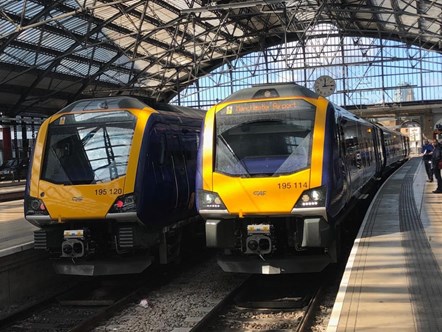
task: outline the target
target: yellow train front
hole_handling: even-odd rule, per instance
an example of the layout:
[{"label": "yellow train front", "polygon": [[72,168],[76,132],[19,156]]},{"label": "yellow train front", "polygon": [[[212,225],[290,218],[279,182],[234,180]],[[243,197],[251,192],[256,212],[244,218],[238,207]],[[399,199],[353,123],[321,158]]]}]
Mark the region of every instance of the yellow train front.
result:
[{"label": "yellow train front", "polygon": [[55,258],[55,269],[60,274],[95,275],[135,273],[143,270],[152,263],[153,257],[159,256],[161,262],[166,263],[174,254],[172,248],[177,246],[182,235],[182,226],[195,220],[197,213],[194,203],[194,182],[196,167],[197,145],[204,112],[170,105],[158,105],[153,108],[137,99],[129,97],[114,97],[76,101],[45,121],[40,128],[34,149],[25,196],[25,216],[27,220],[40,228],[34,235],[35,248],[49,251]]},{"label": "yellow train front", "polygon": [[[224,271],[267,274],[308,272],[319,271],[332,262],[336,262],[339,249],[340,218],[354,196],[360,195],[371,179],[379,177],[385,164],[381,129],[332,104],[306,88],[293,84],[269,84],[241,90],[210,109],[206,114],[197,171],[197,204],[199,212],[206,221],[206,246],[222,249],[218,261]],[[398,153],[404,152],[398,147]]]}]

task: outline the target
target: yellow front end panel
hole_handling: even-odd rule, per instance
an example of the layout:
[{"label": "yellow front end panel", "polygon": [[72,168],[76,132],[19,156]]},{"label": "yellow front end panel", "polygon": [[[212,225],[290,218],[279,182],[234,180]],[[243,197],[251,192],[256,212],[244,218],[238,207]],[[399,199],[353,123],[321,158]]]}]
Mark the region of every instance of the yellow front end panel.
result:
[{"label": "yellow front end panel", "polygon": [[244,178],[224,175],[213,171],[214,125],[216,112],[224,108],[228,104],[221,104],[209,110],[206,116],[204,138],[203,171],[203,189],[218,193],[230,214],[247,215],[264,215],[268,214],[279,215],[288,215],[291,211],[303,192],[308,189],[322,186],[322,175],[324,147],[324,136],[328,101],[324,98],[313,99],[300,97],[316,107],[316,112],[313,131],[310,167],[294,174],[276,177]]},{"label": "yellow front end panel", "polygon": [[208,190],[212,190],[212,184],[213,162],[213,149],[214,145],[213,143],[215,139],[214,136],[214,124],[215,114],[218,107],[215,106],[207,112],[204,123],[203,142],[203,147],[202,166],[203,164],[202,173],[202,179],[203,189]]},{"label": "yellow front end panel", "polygon": [[124,177],[111,182],[91,185],[85,185],[67,186],[54,184],[41,180],[39,188],[39,196],[43,201],[52,219],[62,221],[76,219],[103,219],[116,199],[116,198],[124,193]]},{"label": "yellow front end panel", "polygon": [[32,197],[38,198],[39,196],[38,188],[40,180],[40,176],[42,164],[42,157],[44,153],[44,146],[46,139],[48,127],[50,120],[49,118],[48,120],[44,121],[39,130],[35,144],[34,149],[32,163],[32,167],[29,181],[30,195]]},{"label": "yellow front end panel", "polygon": [[295,204],[301,195],[303,191],[310,187],[310,170],[307,169],[291,175],[275,177],[257,178],[250,178],[232,177],[217,173],[213,174],[213,190],[218,193],[226,206],[229,213],[241,216],[252,215],[265,215],[269,214],[278,215],[289,215]]},{"label": "yellow front end panel", "polygon": [[136,116],[137,121],[132,140],[128,162],[128,164],[125,175],[112,181],[88,185],[66,185],[51,183],[40,179],[42,168],[48,125],[64,115],[59,113],[43,123],[40,129],[38,137],[35,145],[30,182],[30,196],[41,199],[44,203],[52,219],[61,221],[83,219],[101,219],[105,217],[117,197],[129,193],[133,193],[135,184],[139,155],[145,128],[150,115],[156,111],[150,108],[146,108],[142,110],[136,109],[128,109],[132,114]]},{"label": "yellow front end panel", "polygon": [[[317,187],[322,185],[322,173],[324,150],[325,125],[326,123],[326,113],[328,102],[325,98],[319,97],[316,103],[316,112],[313,135],[311,158],[311,188]],[[313,100],[308,100],[310,103],[315,104]]]}]

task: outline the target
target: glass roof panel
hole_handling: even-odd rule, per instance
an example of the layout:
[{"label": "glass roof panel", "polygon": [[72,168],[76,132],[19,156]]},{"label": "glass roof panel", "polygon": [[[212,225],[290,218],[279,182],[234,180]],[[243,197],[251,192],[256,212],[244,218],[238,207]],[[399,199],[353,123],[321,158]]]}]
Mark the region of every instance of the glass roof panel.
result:
[{"label": "glass roof panel", "polygon": [[56,34],[47,31],[43,31],[43,36],[41,40],[41,46],[59,51],[65,51],[73,44],[73,40],[67,37]]},{"label": "glass roof panel", "polygon": [[[135,68],[141,70],[151,65],[151,62],[144,60],[138,59],[136,60],[135,61]],[[161,67],[158,65],[154,65],[152,72],[155,72],[153,73],[160,71]]]},{"label": "glass roof panel", "polygon": [[162,43],[164,43],[168,45],[171,43],[173,36],[167,31],[163,30],[159,30],[154,33],[153,38]]},{"label": "glass roof panel", "polygon": [[70,17],[65,19],[61,19],[59,22],[64,28],[75,33],[82,35],[86,35],[90,30],[94,29],[97,25],[91,21],[87,21],[83,19],[76,17]]},{"label": "glass roof panel", "polygon": [[74,61],[65,58],[61,61],[59,66],[57,66],[56,71],[62,73],[73,75],[79,77],[83,77],[88,74],[89,68],[89,64],[81,63]]},{"label": "glass roof panel", "polygon": [[4,20],[0,18],[0,38],[14,32],[16,28],[15,25],[8,21]]},{"label": "glass roof panel", "polygon": [[153,2],[149,2],[149,7],[152,13],[156,18],[161,20],[163,22],[168,22],[175,19],[179,16],[174,12],[170,11],[168,8],[165,8]]},{"label": "glass roof panel", "polygon": [[22,31],[16,38],[16,40],[20,40],[20,41],[34,45],[38,45],[40,40],[41,35],[41,31],[36,29],[29,29]]},{"label": "glass roof panel", "polygon": [[20,65],[26,66],[30,66],[34,65],[36,56],[34,51],[32,51],[14,47],[7,47],[4,52],[5,53],[0,54],[0,62],[5,62]]},{"label": "glass roof panel", "polygon": [[99,18],[103,20],[107,20],[113,17],[115,17],[112,22],[117,25],[122,27],[129,28],[131,31],[133,28],[133,26],[124,15],[122,11],[115,8],[113,7],[108,6],[100,8],[94,10],[94,15]]},{"label": "glass roof panel", "polygon": [[53,60],[54,62],[55,57],[52,55],[45,54],[41,53],[38,53],[36,54],[37,58],[35,62],[35,65],[39,67],[38,68],[43,70],[48,68],[51,64]]},{"label": "glass roof panel", "polygon": [[66,6],[71,7],[69,8],[76,9],[82,7],[84,3],[84,0],[65,0],[63,4]]},{"label": "glass roof panel", "polygon": [[[188,9],[189,8],[188,1],[182,0],[174,0],[173,3],[173,4],[176,8],[180,10],[184,9]],[[198,3],[194,2],[193,3],[193,8],[199,8],[201,7]]]},{"label": "glass roof panel", "polygon": [[73,53],[74,54],[78,56],[82,57],[86,59],[88,59],[92,57],[93,48],[86,48],[82,45],[79,45]]},{"label": "glass roof panel", "polygon": [[92,65],[89,68],[89,75],[94,75],[97,71],[98,73],[99,68],[98,66]]},{"label": "glass roof panel", "polygon": [[114,44],[123,49],[129,48],[127,47],[133,48],[134,45],[136,41],[135,37],[137,37],[135,35],[131,36],[128,36],[124,34],[114,33],[112,34],[108,34],[107,36],[109,41],[113,41],[113,45]]},{"label": "glass roof panel", "polygon": [[414,16],[402,15],[401,18],[402,23],[407,26],[416,26],[417,28],[417,23],[419,22],[419,18],[416,16]]},{"label": "glass roof panel", "polygon": [[103,27],[99,33],[93,35],[95,36],[93,37],[100,41],[106,41],[116,43],[114,44],[119,45],[119,40],[130,36],[135,38],[136,34],[135,33],[128,36],[127,34],[110,29],[106,27]]},{"label": "glass roof panel", "polygon": [[94,59],[99,61],[102,62],[107,62],[113,58],[117,53],[116,51],[111,50],[100,47],[96,47],[94,51]]},{"label": "glass roof panel", "polygon": [[114,83],[119,83],[124,84],[128,82],[129,80],[129,74],[115,71],[116,70],[107,70],[107,71],[100,75],[100,80],[102,81]]},{"label": "glass roof panel", "polygon": [[158,55],[158,56],[162,54],[164,55],[164,51],[166,50],[156,45],[153,45],[145,42],[141,42],[141,45],[144,51],[149,55]]},{"label": "glass roof panel", "polygon": [[17,0],[13,1],[10,1],[0,7],[5,11],[5,12],[18,15],[21,15],[24,10],[25,16],[26,18],[30,18],[37,14],[39,12],[45,8],[41,5],[33,1]]},{"label": "glass roof panel", "polygon": [[125,55],[123,55],[119,57],[115,62],[116,65],[122,67],[129,69],[133,68],[132,67],[132,61]]},{"label": "glass roof panel", "polygon": [[135,84],[135,86],[142,87],[153,87],[153,88],[157,87],[161,85],[161,81],[158,80],[154,78],[149,78],[146,80],[140,81],[143,83],[139,84],[140,83]]}]

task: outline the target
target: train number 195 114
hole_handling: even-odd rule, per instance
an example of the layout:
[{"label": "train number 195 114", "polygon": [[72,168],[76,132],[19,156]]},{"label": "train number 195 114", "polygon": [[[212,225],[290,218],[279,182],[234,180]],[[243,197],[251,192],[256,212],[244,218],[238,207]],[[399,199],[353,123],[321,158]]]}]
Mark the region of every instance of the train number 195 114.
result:
[{"label": "train number 195 114", "polygon": [[307,182],[292,182],[294,183],[288,182],[281,182],[283,183],[278,183],[278,189],[293,189],[291,188],[297,189],[304,188],[308,188]]}]

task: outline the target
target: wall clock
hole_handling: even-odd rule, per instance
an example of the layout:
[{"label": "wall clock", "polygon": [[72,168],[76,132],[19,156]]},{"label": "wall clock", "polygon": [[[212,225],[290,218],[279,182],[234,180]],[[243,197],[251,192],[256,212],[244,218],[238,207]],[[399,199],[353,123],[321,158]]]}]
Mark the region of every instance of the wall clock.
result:
[{"label": "wall clock", "polygon": [[324,75],[317,78],[314,84],[314,91],[318,94],[324,97],[327,97],[331,95],[335,92],[336,88],[336,82],[332,77],[325,75]]}]

